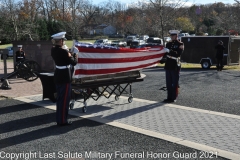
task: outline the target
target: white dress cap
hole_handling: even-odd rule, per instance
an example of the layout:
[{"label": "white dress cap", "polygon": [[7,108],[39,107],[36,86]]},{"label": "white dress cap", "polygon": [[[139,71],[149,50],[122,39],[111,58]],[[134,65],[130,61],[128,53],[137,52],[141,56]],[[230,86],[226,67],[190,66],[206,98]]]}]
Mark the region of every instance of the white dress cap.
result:
[{"label": "white dress cap", "polygon": [[170,35],[178,35],[180,32],[177,30],[169,30]]},{"label": "white dress cap", "polygon": [[67,40],[65,37],[66,32],[62,32],[55,34],[51,36],[53,39],[62,39]]},{"label": "white dress cap", "polygon": [[22,45],[19,45],[16,47],[21,48],[22,48]]}]

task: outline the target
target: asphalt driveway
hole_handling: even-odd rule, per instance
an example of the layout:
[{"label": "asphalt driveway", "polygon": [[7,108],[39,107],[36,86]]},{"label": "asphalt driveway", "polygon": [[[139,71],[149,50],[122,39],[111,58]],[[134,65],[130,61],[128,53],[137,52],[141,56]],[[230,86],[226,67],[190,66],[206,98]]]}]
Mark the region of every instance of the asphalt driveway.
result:
[{"label": "asphalt driveway", "polygon": [[[238,71],[225,70],[218,72],[214,69],[207,70],[199,69],[182,69],[180,75],[180,93],[176,103],[177,104],[185,106],[203,109],[226,113],[240,115],[240,72]],[[165,99],[167,95],[167,92],[159,89],[166,86],[164,69],[161,67],[155,67],[157,68],[144,69],[143,73],[147,75],[143,82],[133,84],[133,96],[138,98],[156,101],[161,101]]]},{"label": "asphalt driveway", "polygon": [[[71,159],[82,160],[86,159],[95,160],[95,157],[86,158],[86,153],[103,153],[103,157],[107,153],[112,154],[117,157],[112,157],[111,160],[130,159],[134,159],[138,160],[143,159],[176,159],[173,155],[173,153],[195,153],[200,154],[200,151],[187,147],[137,133],[93,121],[72,116],[70,118],[73,122],[72,126],[58,127],[55,123],[55,111],[36,106],[31,104],[28,104],[12,99],[7,100],[1,100],[0,113],[0,147],[1,159],[7,160],[7,158],[12,152],[13,156],[21,152],[23,157],[19,160],[25,159],[32,153],[30,159],[38,160],[43,159]],[[129,158],[121,158],[117,153],[141,153],[144,152],[145,154],[144,158],[139,157]],[[146,152],[152,153],[156,153],[155,158],[147,157]],[[220,157],[214,157],[211,159],[224,159]],[[165,154],[166,158],[159,156]],[[109,157],[105,157],[104,160],[110,159]]]},{"label": "asphalt driveway", "polygon": [[[114,153],[119,150],[122,153],[140,153],[144,152],[163,153],[170,153],[171,156],[174,152],[185,153],[200,153],[200,151],[187,147],[159,139],[104,124],[81,118],[72,116],[69,118],[74,122],[71,126],[61,127],[57,127],[55,123],[55,111],[36,106],[32,104],[28,104],[14,99],[0,99],[0,148],[1,156],[5,156],[8,153],[36,153],[36,157],[32,157],[32,159],[87,159],[84,154],[89,152],[98,153]],[[192,107],[239,115],[240,111],[239,107],[240,105],[240,73],[236,71],[226,71],[218,72],[214,70],[188,69],[182,69],[180,81],[180,94],[176,104]],[[157,101],[161,101],[166,98],[166,91],[158,90],[165,85],[165,74],[163,68],[152,68],[143,70],[147,77],[141,82],[133,84],[133,96],[137,98]],[[130,159],[161,159],[161,157],[153,158],[135,158]],[[79,153],[83,157],[73,157],[74,153]],[[66,157],[59,157],[59,152],[64,153]],[[164,159],[177,159],[172,156]],[[213,158],[211,159],[224,159],[220,157]],[[111,159],[123,159],[117,157]],[[44,152],[47,157],[43,158]],[[87,158],[90,159],[97,159],[95,158]],[[8,159],[5,157],[2,159]],[[106,157],[103,159],[109,159]]]}]

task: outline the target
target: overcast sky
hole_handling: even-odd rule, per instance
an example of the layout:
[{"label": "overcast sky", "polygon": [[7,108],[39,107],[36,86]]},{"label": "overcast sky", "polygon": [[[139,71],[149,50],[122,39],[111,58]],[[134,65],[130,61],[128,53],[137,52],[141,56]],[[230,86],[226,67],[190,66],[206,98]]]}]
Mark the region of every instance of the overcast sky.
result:
[{"label": "overcast sky", "polygon": [[[195,4],[205,4],[218,2],[222,2],[226,4],[226,3],[230,3],[230,4],[234,3],[234,0],[223,0],[219,1],[219,0],[218,1],[214,0],[188,0],[187,4],[188,3],[190,5],[194,3]],[[114,0],[122,3],[127,3],[136,2],[139,0]],[[107,0],[93,0],[91,1],[95,4],[100,4],[98,3],[109,1]]]}]

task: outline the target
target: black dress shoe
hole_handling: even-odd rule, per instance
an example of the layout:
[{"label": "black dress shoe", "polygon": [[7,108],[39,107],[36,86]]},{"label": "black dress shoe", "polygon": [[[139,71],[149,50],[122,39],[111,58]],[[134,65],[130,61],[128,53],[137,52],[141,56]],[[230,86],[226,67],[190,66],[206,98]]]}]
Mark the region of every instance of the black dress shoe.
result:
[{"label": "black dress shoe", "polygon": [[162,102],[165,103],[175,103],[176,101],[177,100],[166,99]]},{"label": "black dress shoe", "polygon": [[67,122],[62,124],[58,123],[56,124],[59,126],[65,126],[73,124],[72,123],[72,121],[67,121]]},{"label": "black dress shoe", "polygon": [[175,103],[177,101],[175,100],[169,100],[168,103]]},{"label": "black dress shoe", "polygon": [[165,99],[164,98],[163,103],[167,103],[171,100],[169,99]]}]

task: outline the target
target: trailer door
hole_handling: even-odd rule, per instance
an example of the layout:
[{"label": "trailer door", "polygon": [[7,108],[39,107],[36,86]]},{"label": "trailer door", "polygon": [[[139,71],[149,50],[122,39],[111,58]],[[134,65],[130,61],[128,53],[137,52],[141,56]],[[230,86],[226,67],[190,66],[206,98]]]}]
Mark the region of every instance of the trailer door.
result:
[{"label": "trailer door", "polygon": [[239,57],[239,52],[238,52],[240,48],[240,38],[234,37],[233,36],[230,40],[229,47],[228,63],[228,65],[239,65],[239,61],[240,55]]}]

